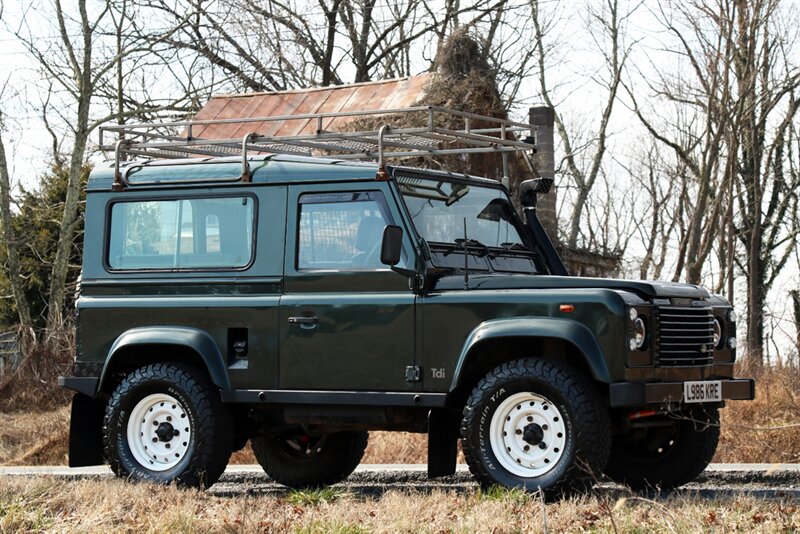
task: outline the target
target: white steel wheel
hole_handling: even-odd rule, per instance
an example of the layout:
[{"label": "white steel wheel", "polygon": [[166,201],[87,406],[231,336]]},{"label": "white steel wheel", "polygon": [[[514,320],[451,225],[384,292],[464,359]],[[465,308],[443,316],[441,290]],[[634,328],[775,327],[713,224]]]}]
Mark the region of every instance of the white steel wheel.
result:
[{"label": "white steel wheel", "polygon": [[127,423],[127,439],[131,455],[142,466],[152,471],[166,471],[176,466],[185,458],[192,441],[192,426],[186,410],[178,400],[168,394],[156,393],[142,398],[133,409]]},{"label": "white steel wheel", "polygon": [[520,477],[528,478],[541,476],[553,469],[564,454],[566,442],[566,429],[563,416],[556,406],[543,396],[527,392],[520,392],[507,397],[494,411],[490,426],[490,440],[492,451],[498,462],[509,472]]}]

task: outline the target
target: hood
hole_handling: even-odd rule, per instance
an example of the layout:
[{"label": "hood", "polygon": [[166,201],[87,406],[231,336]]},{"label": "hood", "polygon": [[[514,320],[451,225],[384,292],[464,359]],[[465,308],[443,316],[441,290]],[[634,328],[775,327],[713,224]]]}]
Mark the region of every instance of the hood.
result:
[{"label": "hood", "polygon": [[[634,292],[644,297],[654,298],[663,297],[708,298],[709,294],[706,289],[699,286],[672,282],[610,279],[579,277],[540,275],[506,274],[485,274],[469,273],[469,289],[479,290],[484,289],[560,289],[583,288],[623,290]],[[437,279],[433,290],[453,290],[464,289],[464,278],[462,274],[445,276]]]}]

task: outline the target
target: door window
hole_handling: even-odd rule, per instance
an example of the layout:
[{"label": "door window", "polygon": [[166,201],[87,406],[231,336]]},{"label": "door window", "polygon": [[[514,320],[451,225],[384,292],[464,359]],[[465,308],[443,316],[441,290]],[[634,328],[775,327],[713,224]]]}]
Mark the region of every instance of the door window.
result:
[{"label": "door window", "polygon": [[391,222],[383,196],[378,192],[358,192],[356,193],[312,194],[301,195],[299,202],[297,269],[371,270],[388,268],[380,262],[381,243],[384,227]]}]

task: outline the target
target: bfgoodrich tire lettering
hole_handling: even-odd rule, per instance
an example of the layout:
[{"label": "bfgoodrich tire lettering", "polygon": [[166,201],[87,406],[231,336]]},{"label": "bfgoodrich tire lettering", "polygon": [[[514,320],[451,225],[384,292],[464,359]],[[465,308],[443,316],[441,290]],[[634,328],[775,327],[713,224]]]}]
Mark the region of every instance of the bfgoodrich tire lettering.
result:
[{"label": "bfgoodrich tire lettering", "polygon": [[[546,360],[533,358],[511,361],[498,367],[486,375],[474,389],[465,407],[461,432],[463,449],[471,472],[483,486],[499,485],[533,491],[540,488],[550,496],[558,496],[584,489],[598,476],[608,457],[611,437],[609,417],[602,400],[590,382],[576,370],[566,365]],[[516,470],[508,462],[519,464]]]},{"label": "bfgoodrich tire lettering", "polygon": [[[118,476],[160,483],[176,483],[183,486],[206,487],[212,485],[224,471],[232,450],[232,431],[231,418],[221,403],[218,392],[203,372],[191,366],[164,363],[145,366],[129,374],[114,391],[108,404],[104,420],[104,451],[111,468]],[[151,463],[148,455],[155,453]],[[136,421],[130,418],[137,413]]]},{"label": "bfgoodrich tire lettering", "polygon": [[611,454],[605,472],[612,480],[629,485],[633,489],[657,489],[667,490],[680,486],[693,480],[703,472],[713,458],[720,436],[718,407],[699,407],[685,413],[685,417],[675,416],[665,420],[672,425],[642,429],[635,429],[629,433],[615,436],[612,442]]},{"label": "bfgoodrich tire lettering", "polygon": [[363,431],[346,431],[317,436],[311,436],[298,429],[294,431],[275,432],[252,439],[252,444],[255,456],[267,475],[277,482],[292,488],[322,487],[342,481],[352,473],[361,461],[368,443],[368,433]]}]

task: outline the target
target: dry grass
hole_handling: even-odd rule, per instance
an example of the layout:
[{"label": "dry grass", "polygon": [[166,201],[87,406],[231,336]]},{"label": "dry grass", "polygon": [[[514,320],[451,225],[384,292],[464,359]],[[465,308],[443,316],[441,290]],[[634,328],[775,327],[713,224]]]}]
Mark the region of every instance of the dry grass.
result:
[{"label": "dry grass", "polygon": [[119,481],[32,479],[0,477],[0,532],[32,531],[131,532],[328,532],[350,533],[373,532],[543,532],[546,527],[549,532],[764,532],[793,531],[800,528],[800,510],[796,504],[765,501],[750,497],[708,500],[698,498],[680,497],[651,501],[636,497],[620,498],[618,494],[595,495],[544,505],[536,497],[505,491],[480,492],[443,490],[426,493],[410,490],[393,490],[374,496],[337,488],[313,495],[302,492],[278,494],[238,494],[223,498],[211,493]]},{"label": "dry grass", "polygon": [[[800,372],[796,368],[761,371],[757,379],[757,398],[754,402],[740,401],[730,402],[722,412],[722,436],[714,461],[725,463],[800,463]],[[69,410],[62,406],[52,410],[29,413],[15,412],[2,414],[3,423],[0,427],[0,465],[28,465],[65,464],[66,459]],[[425,434],[372,432],[363,463],[426,463],[427,438]],[[248,464],[257,463],[249,446],[233,455],[232,463]],[[751,376],[743,371],[741,376]]]},{"label": "dry grass", "polygon": [[0,428],[0,464],[7,465],[63,465],[67,463],[69,420],[69,407],[61,407],[52,411],[25,413],[21,412],[0,415],[3,422]]},{"label": "dry grass", "polygon": [[793,463],[800,462],[800,369],[791,367],[780,369],[772,369],[754,372],[741,372],[741,376],[756,376],[756,398],[753,402],[742,401],[730,402],[727,408],[722,410],[721,439],[714,461],[728,463],[736,462],[747,463]]},{"label": "dry grass", "polygon": [[12,413],[18,411],[36,412],[53,410],[68,403],[72,396],[70,392],[57,386],[57,376],[69,374],[75,352],[74,339],[74,331],[67,329],[50,346],[34,341],[33,334],[20,329],[24,356],[14,372],[7,375],[0,382],[0,413]]}]

